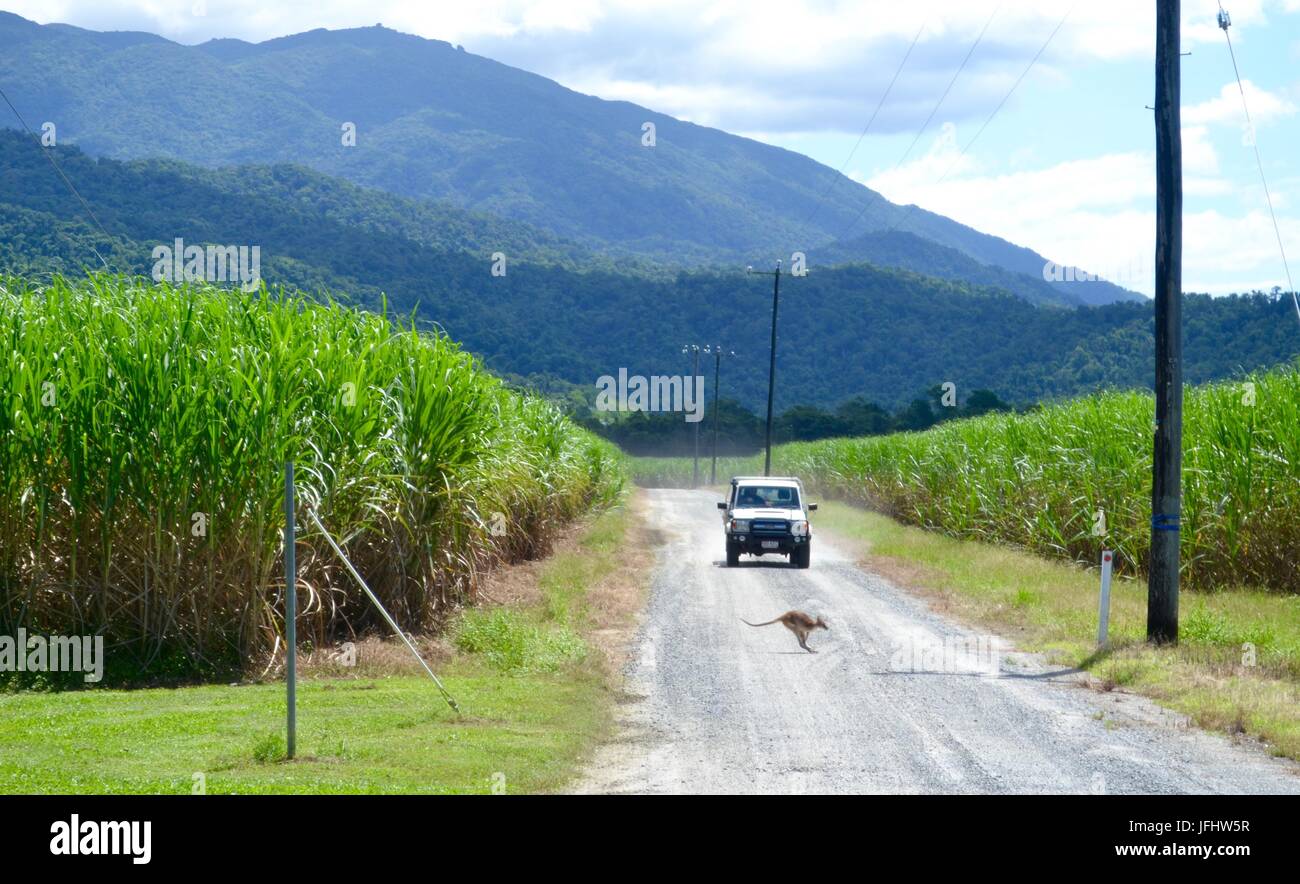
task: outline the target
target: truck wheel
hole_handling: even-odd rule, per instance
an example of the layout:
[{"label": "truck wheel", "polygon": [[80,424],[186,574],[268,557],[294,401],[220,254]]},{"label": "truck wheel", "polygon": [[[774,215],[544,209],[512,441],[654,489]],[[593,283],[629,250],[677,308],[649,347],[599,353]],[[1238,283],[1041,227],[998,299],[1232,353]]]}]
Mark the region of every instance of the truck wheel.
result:
[{"label": "truck wheel", "polygon": [[739,562],[740,553],[738,545],[729,541],[726,544],[726,559],[728,567],[734,567],[738,566]]},{"label": "truck wheel", "polygon": [[810,541],[797,548],[791,553],[791,561],[797,568],[806,569],[810,567],[811,543]]}]

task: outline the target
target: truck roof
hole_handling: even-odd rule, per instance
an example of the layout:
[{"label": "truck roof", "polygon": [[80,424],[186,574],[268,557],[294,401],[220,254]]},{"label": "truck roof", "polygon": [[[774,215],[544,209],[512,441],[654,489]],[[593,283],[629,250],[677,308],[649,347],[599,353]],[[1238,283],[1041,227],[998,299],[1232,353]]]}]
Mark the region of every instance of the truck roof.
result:
[{"label": "truck roof", "polygon": [[760,482],[772,484],[784,484],[797,485],[801,486],[801,481],[795,477],[776,477],[754,476],[737,476],[732,478],[731,483],[734,484],[752,482]]}]

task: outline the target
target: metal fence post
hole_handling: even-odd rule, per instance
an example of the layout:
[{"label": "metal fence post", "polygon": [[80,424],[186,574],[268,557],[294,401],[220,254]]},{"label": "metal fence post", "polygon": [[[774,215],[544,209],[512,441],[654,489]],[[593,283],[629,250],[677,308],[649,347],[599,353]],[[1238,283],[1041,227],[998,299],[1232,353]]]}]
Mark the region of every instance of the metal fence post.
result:
[{"label": "metal fence post", "polygon": [[287,659],[286,675],[287,685],[287,758],[292,759],[295,755],[296,721],[296,552],[294,466],[292,461],[286,461],[284,475],[285,479],[284,500],[285,522],[284,534],[285,586],[285,608]]}]

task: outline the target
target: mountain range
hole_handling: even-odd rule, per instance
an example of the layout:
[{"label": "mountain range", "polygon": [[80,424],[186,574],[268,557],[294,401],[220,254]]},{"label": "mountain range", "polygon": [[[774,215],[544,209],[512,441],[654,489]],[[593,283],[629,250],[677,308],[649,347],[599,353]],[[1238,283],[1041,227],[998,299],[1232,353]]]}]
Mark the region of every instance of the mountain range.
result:
[{"label": "mountain range", "polygon": [[[123,159],[166,157],[204,166],[293,163],[391,194],[442,201],[526,224],[612,255],[649,257],[676,266],[745,266],[804,251],[812,268],[858,260],[916,270],[929,258],[923,251],[893,248],[916,240],[890,236],[862,242],[861,235],[899,231],[946,249],[940,267],[958,262],[992,267],[1018,290],[1053,288],[1057,302],[1073,306],[1141,298],[1108,282],[1043,281],[1044,256],[914,206],[901,206],[801,154],[679,120],[637,105],[579,94],[549,79],[481,57],[445,42],[403,34],[380,26],[333,31],[316,30],[254,44],[227,38],[189,47],[146,33],[90,31],[66,25],[41,25],[0,12],[0,83],[25,118],[54,122],[59,137],[92,155]],[[345,146],[344,126],[354,126],[355,146]],[[653,147],[645,145],[646,123],[655,126]]]}]

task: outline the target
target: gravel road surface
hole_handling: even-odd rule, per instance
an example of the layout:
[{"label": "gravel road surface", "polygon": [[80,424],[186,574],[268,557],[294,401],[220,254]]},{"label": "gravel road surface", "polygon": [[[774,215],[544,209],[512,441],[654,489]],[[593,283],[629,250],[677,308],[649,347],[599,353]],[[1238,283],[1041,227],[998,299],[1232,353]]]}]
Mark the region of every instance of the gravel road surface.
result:
[{"label": "gravel road surface", "polygon": [[[742,558],[740,568],[725,568],[718,499],[709,492],[655,490],[647,492],[649,524],[663,535],[646,612],[629,663],[618,737],[599,751],[573,791],[608,793],[1300,793],[1300,766],[1270,757],[1257,746],[1191,728],[1183,718],[1137,696],[1084,689],[1077,674],[1048,666],[933,613],[924,602],[860,567],[815,530],[811,569],[793,569],[783,557]],[[767,621],[792,608],[824,616],[832,628],[812,634],[813,655],[799,649],[794,636],[779,624],[755,629],[740,620]]]}]

